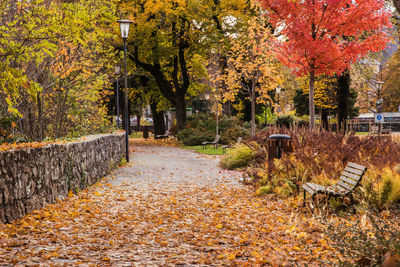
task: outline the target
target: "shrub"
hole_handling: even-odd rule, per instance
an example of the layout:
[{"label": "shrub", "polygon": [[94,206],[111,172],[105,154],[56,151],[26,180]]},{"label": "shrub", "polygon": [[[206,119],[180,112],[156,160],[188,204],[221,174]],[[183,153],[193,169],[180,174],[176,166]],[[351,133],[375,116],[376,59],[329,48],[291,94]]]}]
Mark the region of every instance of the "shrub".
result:
[{"label": "shrub", "polygon": [[277,117],[276,122],[277,127],[284,127],[289,128],[293,125],[294,121],[294,120],[293,116],[289,115],[282,115]]},{"label": "shrub", "polygon": [[207,141],[212,141],[216,134],[208,131],[201,131],[197,129],[190,128],[186,128],[178,132],[177,136],[178,140],[181,140],[184,145],[191,146],[200,145],[202,142]]},{"label": "shrub", "polygon": [[[189,117],[186,124],[185,128],[177,133],[177,139],[183,143],[183,144],[192,146],[195,145],[201,145],[202,142],[207,141],[211,141],[215,138],[216,130],[216,121],[214,118],[210,117],[205,114],[198,114],[198,115]],[[219,122],[219,134],[221,135],[220,144],[228,144],[236,142],[237,138],[240,136],[244,137],[250,134],[249,133],[248,130],[241,126],[241,122],[238,118],[234,117],[222,117]]]},{"label": "shrub", "polygon": [[238,168],[246,166],[251,161],[253,156],[253,152],[252,149],[247,146],[243,144],[239,144],[234,148],[232,150],[228,151],[225,157],[221,159],[220,163],[221,167],[232,170]]},{"label": "shrub", "polygon": [[363,191],[367,200],[372,204],[376,205],[381,208],[400,201],[400,173],[396,172],[397,168],[392,169],[387,167],[382,169],[373,167],[370,167],[370,170],[366,173],[365,178],[362,182],[364,190]]},{"label": "shrub", "polygon": [[341,172],[349,161],[367,166],[368,170],[363,179],[362,186],[359,190],[362,194],[357,198],[376,205],[382,208],[400,201],[400,167],[398,163],[400,159],[400,145],[394,142],[389,138],[346,136],[325,131],[310,131],[304,128],[293,127],[289,128],[271,128],[256,133],[255,137],[251,139],[259,145],[260,149],[254,153],[255,161],[262,168],[267,168],[267,142],[269,135],[279,133],[291,135],[294,149],[292,153],[283,155],[281,159],[272,162],[269,179],[261,176],[252,170],[248,170],[250,176],[254,178],[254,182],[259,186],[264,186],[270,184],[277,188],[275,193],[286,195],[297,195],[305,182],[313,182],[325,185],[330,185],[336,182]]},{"label": "shrub", "polygon": [[[327,223],[326,235],[333,241],[333,245],[341,255],[343,257],[335,264],[342,266],[399,266],[400,244],[400,232],[398,228],[399,224],[394,219],[390,219],[375,212],[364,216],[360,219],[358,219],[353,222],[343,221]],[[324,263],[330,265],[332,264]]]},{"label": "shrub", "polygon": [[10,117],[0,117],[0,143],[6,142],[10,142],[14,141],[13,131],[14,127],[13,128],[14,119]]}]

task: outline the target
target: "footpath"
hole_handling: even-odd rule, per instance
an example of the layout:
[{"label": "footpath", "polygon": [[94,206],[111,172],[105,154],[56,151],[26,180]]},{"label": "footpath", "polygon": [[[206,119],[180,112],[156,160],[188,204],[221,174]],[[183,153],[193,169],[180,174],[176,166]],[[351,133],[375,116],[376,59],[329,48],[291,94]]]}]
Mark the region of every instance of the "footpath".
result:
[{"label": "footpath", "polygon": [[[12,224],[0,226],[0,266],[66,265],[121,266],[171,266],[182,265],[187,266],[256,265],[288,265],[310,263],[315,264],[312,256],[333,252],[321,239],[321,235],[311,221],[294,211],[290,203],[271,197],[255,197],[252,189],[239,183],[241,173],[223,170],[218,167],[218,158],[172,147],[156,146],[135,146],[128,165],[119,169],[95,185],[79,193],[39,211],[35,212]],[[309,234],[300,229],[309,229]]]}]

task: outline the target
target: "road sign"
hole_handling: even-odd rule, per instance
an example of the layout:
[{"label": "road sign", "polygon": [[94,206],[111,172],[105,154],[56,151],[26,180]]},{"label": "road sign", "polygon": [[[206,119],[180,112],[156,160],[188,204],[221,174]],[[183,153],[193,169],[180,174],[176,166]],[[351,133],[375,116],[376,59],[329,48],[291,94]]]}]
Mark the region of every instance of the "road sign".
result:
[{"label": "road sign", "polygon": [[375,123],[383,123],[384,121],[384,117],[382,113],[376,113],[375,116]]}]

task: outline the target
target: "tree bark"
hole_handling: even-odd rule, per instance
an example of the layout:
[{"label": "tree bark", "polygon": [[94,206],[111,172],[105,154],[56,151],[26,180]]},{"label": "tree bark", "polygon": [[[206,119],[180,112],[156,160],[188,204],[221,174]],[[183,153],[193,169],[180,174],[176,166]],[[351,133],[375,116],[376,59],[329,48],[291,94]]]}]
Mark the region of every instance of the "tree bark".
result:
[{"label": "tree bark", "polygon": [[338,108],[337,107],[338,123],[338,132],[341,131],[345,133],[347,127],[346,126],[346,121],[348,117],[348,102],[350,95],[350,75],[349,70],[346,70],[343,74],[337,77],[337,82],[338,84],[337,89],[336,100]]},{"label": "tree bark", "polygon": [[314,96],[315,78],[315,73],[314,68],[312,65],[312,69],[309,75],[310,80],[309,83],[309,113],[310,119],[309,117],[310,123],[310,130],[313,130],[315,126],[315,115]]},{"label": "tree bark", "polygon": [[[182,130],[185,125],[186,121],[186,103],[184,100],[184,97],[186,96],[177,96],[177,98],[175,108],[177,123],[177,128]],[[183,99],[179,99],[179,98],[183,98]]]},{"label": "tree bark", "polygon": [[44,137],[43,124],[43,116],[42,103],[40,95],[40,92],[37,93],[38,111],[38,123],[39,129],[38,140],[41,141],[42,141]]},{"label": "tree bark", "polygon": [[321,118],[322,124],[323,129],[328,130],[329,130],[328,112],[323,110],[322,109],[322,114]]},{"label": "tree bark", "polygon": [[[183,18],[181,26],[177,35],[173,34],[179,40],[174,40],[173,44],[177,49],[177,54],[173,55],[171,58],[173,69],[171,73],[163,72],[161,65],[154,56],[152,63],[147,63],[139,59],[138,47],[135,46],[133,54],[129,55],[130,59],[137,65],[152,75],[155,79],[160,91],[167,100],[169,100],[176,110],[177,125],[178,129],[182,129],[186,122],[186,104],[185,97],[190,84],[189,71],[187,67],[185,52],[188,47],[188,44],[186,39],[187,34],[185,33],[187,21]],[[158,47],[155,45],[154,50]],[[171,79],[167,79],[170,75]],[[177,29],[173,28],[174,32]]]},{"label": "tree bark", "polygon": [[156,102],[152,102],[150,105],[152,111],[153,119],[154,137],[157,135],[164,135],[166,130],[164,118],[164,112],[157,112],[157,104]]},{"label": "tree bark", "polygon": [[253,138],[255,135],[255,94],[256,80],[254,80],[252,81],[251,90],[251,134]]}]

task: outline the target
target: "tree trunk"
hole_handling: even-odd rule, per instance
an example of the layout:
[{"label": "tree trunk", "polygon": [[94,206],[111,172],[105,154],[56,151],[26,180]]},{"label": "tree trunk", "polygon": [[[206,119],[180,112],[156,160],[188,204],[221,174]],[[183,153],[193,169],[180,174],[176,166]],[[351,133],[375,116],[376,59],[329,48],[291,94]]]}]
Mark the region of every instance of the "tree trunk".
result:
[{"label": "tree trunk", "polygon": [[338,132],[342,131],[344,134],[346,130],[346,122],[348,115],[348,102],[350,95],[350,74],[348,70],[346,70],[343,74],[337,77],[337,82],[338,84],[337,89],[336,100],[338,108],[337,107],[338,121]]},{"label": "tree trunk", "polygon": [[253,138],[255,135],[255,91],[256,81],[252,81],[251,98],[251,134]]},{"label": "tree trunk", "polygon": [[142,118],[141,114],[137,114],[137,131],[138,131],[142,130],[140,129],[141,123],[141,116]]},{"label": "tree trunk", "polygon": [[152,102],[150,105],[153,116],[153,123],[154,133],[154,137],[157,135],[164,135],[166,130],[164,118],[164,112],[157,112],[157,104],[156,102]]},{"label": "tree trunk", "polygon": [[309,83],[309,103],[310,129],[313,130],[315,125],[315,119],[314,100],[314,95],[315,77],[315,70],[314,72],[313,67],[312,65],[312,69],[309,75],[310,80]]},{"label": "tree trunk", "polygon": [[321,118],[322,124],[322,128],[326,130],[329,130],[328,114],[328,112],[326,111],[322,110],[322,114]]},{"label": "tree trunk", "polygon": [[42,103],[40,95],[40,92],[37,93],[38,111],[38,120],[39,132],[38,137],[39,141],[42,141],[44,137],[43,124],[43,116]]},{"label": "tree trunk", "polygon": [[175,107],[177,124],[177,128],[179,129],[183,129],[185,125],[186,121],[186,106],[185,97],[184,95],[182,96],[177,96],[176,101]]}]

